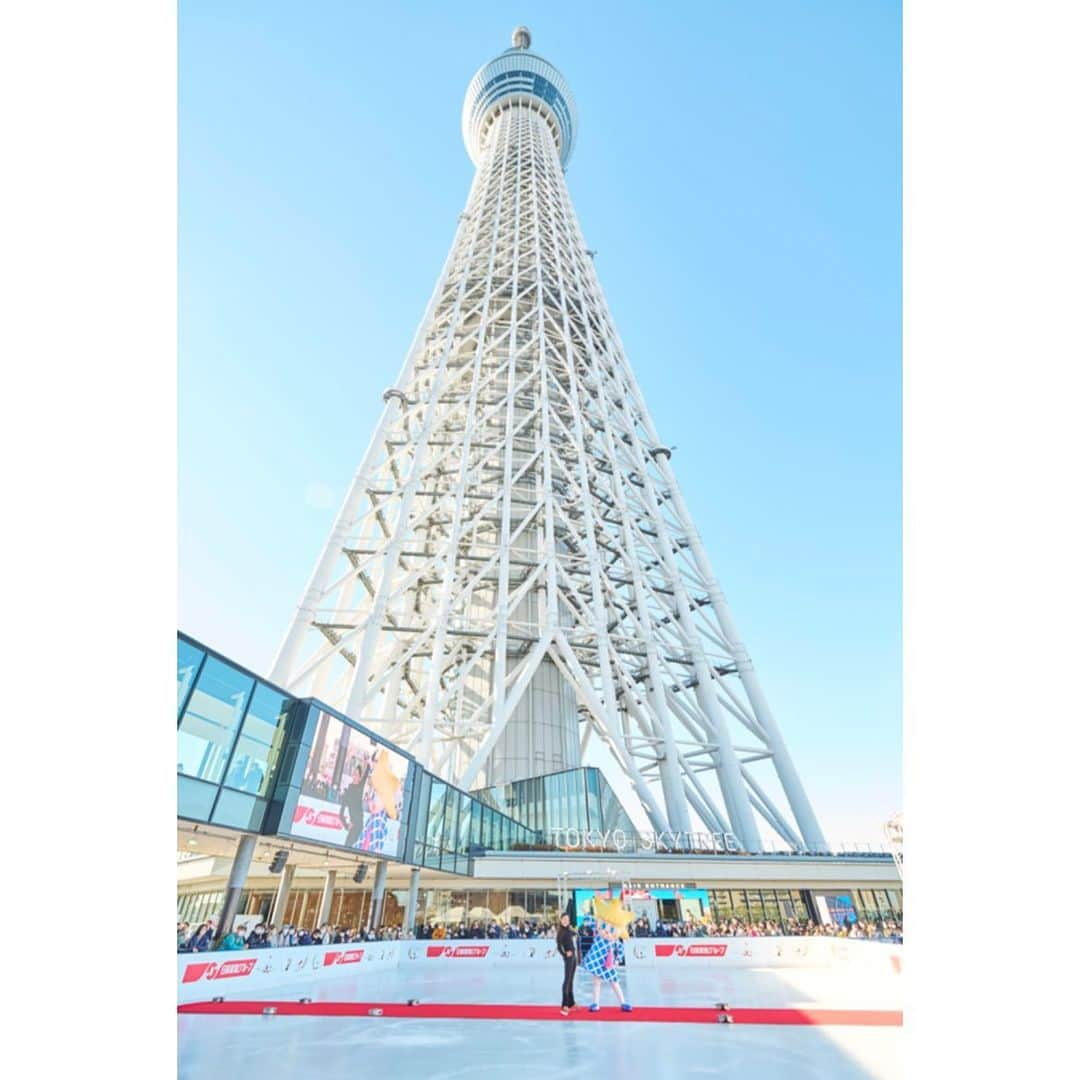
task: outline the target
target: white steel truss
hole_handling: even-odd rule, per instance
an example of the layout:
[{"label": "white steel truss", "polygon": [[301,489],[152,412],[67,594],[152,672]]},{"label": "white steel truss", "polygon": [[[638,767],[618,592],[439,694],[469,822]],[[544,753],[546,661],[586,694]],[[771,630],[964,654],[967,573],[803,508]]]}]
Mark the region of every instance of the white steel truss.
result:
[{"label": "white steel truss", "polygon": [[[271,678],[293,692],[312,695],[380,729],[430,768],[467,789],[492,782],[493,753],[544,672],[567,692],[575,756],[597,737],[624,772],[655,830],[732,831],[746,850],[762,850],[759,819],[794,850],[826,851],[824,838],[721,592],[619,339],[570,200],[563,173],[569,137],[565,117],[534,93],[515,93],[493,102],[474,131],[476,175],[442,274],[369,445],[278,654]],[[772,768],[783,797],[770,798],[754,767]],[[538,70],[548,63],[530,54],[519,66]],[[521,46],[501,56],[502,68],[513,67]]]}]

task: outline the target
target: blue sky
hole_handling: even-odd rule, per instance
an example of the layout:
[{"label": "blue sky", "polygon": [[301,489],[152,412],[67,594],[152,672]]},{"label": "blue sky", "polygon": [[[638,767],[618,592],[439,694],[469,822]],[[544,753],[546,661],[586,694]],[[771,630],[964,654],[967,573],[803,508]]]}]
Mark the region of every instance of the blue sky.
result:
[{"label": "blue sky", "polygon": [[589,3],[214,3],[183,0],[180,6],[179,220],[179,627],[256,670],[266,671],[393,381],[445,257],[473,172],[460,137],[460,103],[473,72],[507,45],[517,22],[532,28],[534,50],[561,68],[577,98],[581,131],[567,181],[624,343],[661,435],[678,447],[672,464],[825,831],[833,839],[878,839],[881,821],[900,806],[901,275],[900,6],[886,0],[693,4]]}]

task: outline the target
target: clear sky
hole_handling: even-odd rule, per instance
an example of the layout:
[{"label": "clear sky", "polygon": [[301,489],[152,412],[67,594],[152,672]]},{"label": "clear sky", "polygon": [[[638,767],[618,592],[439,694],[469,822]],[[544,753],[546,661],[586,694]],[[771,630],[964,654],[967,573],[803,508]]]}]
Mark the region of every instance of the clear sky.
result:
[{"label": "clear sky", "polygon": [[662,437],[677,447],[672,464],[792,752],[829,839],[879,840],[881,822],[900,807],[901,689],[901,103],[900,4],[885,0],[665,3],[610,2],[314,3],[181,0],[179,151],[179,627],[257,671],[266,672],[395,377],[447,252],[473,173],[460,136],[461,99],[474,70],[503,49],[518,22],[533,30],[533,50],[559,66],[576,96],[581,124],[567,182],[629,357]]}]

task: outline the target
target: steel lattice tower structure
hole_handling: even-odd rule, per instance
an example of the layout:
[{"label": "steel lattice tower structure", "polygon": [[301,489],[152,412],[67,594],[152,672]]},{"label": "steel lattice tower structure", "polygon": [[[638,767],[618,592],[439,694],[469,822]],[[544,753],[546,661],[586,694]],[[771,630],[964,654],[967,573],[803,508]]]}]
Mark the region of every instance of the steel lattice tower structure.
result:
[{"label": "steel lattice tower structure", "polygon": [[[567,82],[553,65],[530,51],[530,34],[519,27],[508,50],[480,69],[467,88],[462,133],[477,171],[446,262],[397,381],[383,394],[385,408],[274,663],[272,679],[292,691],[318,697],[411,750],[421,763],[466,789],[575,767],[591,737],[606,743],[656,831],[692,831],[691,811],[709,831],[733,832],[747,850],[761,850],[758,816],[795,850],[825,850],[824,837],[728,609],[619,339],[563,179],[576,139],[577,112]],[[770,762],[789,814],[768,794],[749,766]]]}]

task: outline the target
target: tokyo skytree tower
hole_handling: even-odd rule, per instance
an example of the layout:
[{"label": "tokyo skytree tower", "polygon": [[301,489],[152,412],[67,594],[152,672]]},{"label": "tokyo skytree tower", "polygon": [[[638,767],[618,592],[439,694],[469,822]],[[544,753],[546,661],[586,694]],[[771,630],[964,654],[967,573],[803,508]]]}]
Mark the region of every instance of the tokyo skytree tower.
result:
[{"label": "tokyo skytree tower", "polygon": [[[624,773],[656,832],[731,831],[746,850],[761,850],[761,821],[794,850],[826,850],[825,840],[702,545],[615,328],[563,177],[577,138],[577,111],[569,86],[555,66],[530,51],[531,34],[521,26],[508,49],[479,70],[467,88],[462,117],[463,137],[477,171],[445,265],[397,380],[383,395],[384,410],[276,658],[271,678],[292,692],[317,697],[411,751],[420,763],[467,790],[577,767],[591,738],[602,742]],[[753,767],[765,770],[771,798]]]}]

